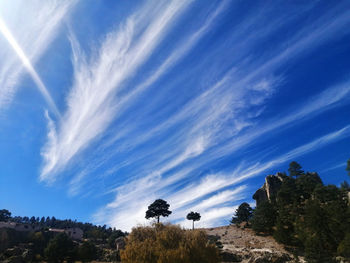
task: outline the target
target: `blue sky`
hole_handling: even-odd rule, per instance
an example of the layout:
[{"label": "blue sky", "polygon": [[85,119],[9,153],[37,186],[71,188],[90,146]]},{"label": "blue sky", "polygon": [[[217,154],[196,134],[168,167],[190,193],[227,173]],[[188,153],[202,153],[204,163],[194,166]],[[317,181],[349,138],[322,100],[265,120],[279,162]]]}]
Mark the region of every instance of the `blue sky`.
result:
[{"label": "blue sky", "polygon": [[244,201],[253,202],[251,197],[266,175],[287,170],[289,161],[297,160],[307,171],[318,171],[325,183],[336,184],[348,179],[345,170],[346,160],[350,158],[350,1],[344,1],[189,1],[96,1],[90,0],[70,1],[0,0],[0,195],[0,207],[6,208],[16,215],[52,216],[109,225],[126,230],[139,223],[145,223],[144,215],[148,205],[158,198],[167,199],[174,213],[165,220],[191,227],[184,217],[192,209],[201,213],[200,226],[214,226],[226,224],[239,204]]}]

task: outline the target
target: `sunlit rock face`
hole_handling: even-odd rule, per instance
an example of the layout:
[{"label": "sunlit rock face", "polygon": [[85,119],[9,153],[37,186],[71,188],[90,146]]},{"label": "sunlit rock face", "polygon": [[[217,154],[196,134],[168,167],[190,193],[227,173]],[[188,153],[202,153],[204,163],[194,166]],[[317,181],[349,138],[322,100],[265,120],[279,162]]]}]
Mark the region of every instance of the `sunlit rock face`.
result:
[{"label": "sunlit rock face", "polygon": [[282,173],[278,173],[275,175],[270,175],[266,176],[265,181],[265,182],[262,187],[257,190],[253,196],[253,199],[256,200],[256,204],[257,206],[263,202],[268,201],[270,201],[276,198],[277,193],[279,190],[282,184],[283,179],[286,175]]}]

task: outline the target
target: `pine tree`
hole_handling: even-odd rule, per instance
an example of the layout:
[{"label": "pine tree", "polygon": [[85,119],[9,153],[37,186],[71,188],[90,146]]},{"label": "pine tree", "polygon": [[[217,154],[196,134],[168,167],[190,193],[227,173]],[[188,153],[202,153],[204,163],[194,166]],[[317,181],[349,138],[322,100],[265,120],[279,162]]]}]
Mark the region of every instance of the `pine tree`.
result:
[{"label": "pine tree", "polygon": [[157,223],[159,223],[160,216],[167,217],[173,212],[169,210],[170,205],[165,201],[161,199],[157,199],[149,206],[148,207],[148,211],[147,209],[145,218],[147,219],[156,217],[157,219]]},{"label": "pine tree", "polygon": [[296,178],[301,175],[304,174],[304,171],[300,169],[302,168],[300,164],[295,161],[294,161],[289,164],[289,168],[288,170],[291,177],[295,177]]},{"label": "pine tree", "polygon": [[248,223],[252,216],[253,210],[248,203],[244,202],[236,209],[235,214],[232,218],[231,221],[232,224],[237,223],[247,222]]},{"label": "pine tree", "polygon": [[193,212],[191,211],[187,216],[186,218],[189,220],[192,220],[193,221],[192,228],[194,231],[194,221],[199,221],[201,217],[201,215],[197,212]]},{"label": "pine tree", "polygon": [[276,223],[277,213],[276,209],[274,205],[267,201],[266,201],[262,203],[254,210],[252,220],[251,219],[252,224],[252,228],[255,232],[259,233],[259,232],[271,234]]}]

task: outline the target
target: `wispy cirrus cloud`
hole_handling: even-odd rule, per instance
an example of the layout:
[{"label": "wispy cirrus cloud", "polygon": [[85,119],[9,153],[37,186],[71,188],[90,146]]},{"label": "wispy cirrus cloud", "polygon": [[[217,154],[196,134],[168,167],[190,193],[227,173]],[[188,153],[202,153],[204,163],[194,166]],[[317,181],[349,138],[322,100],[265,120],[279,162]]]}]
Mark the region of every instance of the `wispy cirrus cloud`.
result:
[{"label": "wispy cirrus cloud", "polygon": [[[27,72],[31,75],[38,88],[54,114],[59,115],[57,108],[47,89],[33,66],[47,50],[53,40],[57,35],[61,26],[65,16],[70,12],[75,5],[77,1],[62,1],[51,0],[43,2],[37,1],[33,1],[29,4],[24,1],[14,1],[8,2],[4,1],[0,3],[1,31],[7,42],[0,41],[1,49],[0,53],[2,58],[0,72],[0,109],[6,108],[11,102],[18,88],[22,76]],[[16,12],[16,16],[12,15]]]},{"label": "wispy cirrus cloud", "polygon": [[[174,209],[173,218],[180,222],[188,208],[195,208],[206,214],[206,227],[233,212],[234,203],[229,200],[244,198],[246,188],[244,181],[278,165],[348,136],[349,126],[317,139],[267,161],[257,161],[235,162],[228,170],[221,172],[207,172],[211,165],[265,140],[268,135],[275,134],[335,107],[350,103],[348,97],[350,90],[349,80],[329,88],[295,103],[291,102],[277,117],[265,117],[265,110],[270,100],[283,88],[289,77],[284,69],[299,58],[312,52],[329,41],[340,38],[344,32],[349,14],[347,10],[336,16],[341,6],[329,10],[321,17],[292,33],[286,41],[277,42],[274,47],[264,52],[260,50],[266,38],[275,36],[283,28],[311,9],[310,5],[287,19],[278,16],[270,20],[273,7],[269,4],[257,14],[253,12],[226,33],[224,44],[210,46],[196,63],[174,74],[173,70],[184,60],[195,56],[194,47],[209,39],[221,17],[236,5],[224,2],[210,12],[200,25],[184,32],[174,46],[163,40],[169,35],[174,36],[172,29],[182,18],[190,3],[168,2],[150,2],[125,19],[123,23],[104,38],[101,45],[90,53],[82,50],[72,31],[70,38],[73,51],[74,83],[67,98],[67,109],[60,121],[54,122],[48,116],[48,139],[42,151],[44,161],[40,179],[52,183],[61,172],[69,170],[69,165],[80,157],[87,148],[94,146],[94,150],[86,154],[82,165],[77,164],[69,183],[69,193],[74,196],[82,192],[89,192],[108,195],[112,199],[95,214],[95,222],[105,223],[129,230],[133,224],[144,222],[144,212],[150,202],[159,197],[169,200]],[[162,57],[154,55],[162,50]],[[258,52],[261,56],[253,56],[254,52]]]},{"label": "wispy cirrus cloud", "polygon": [[[137,223],[142,224],[147,222],[144,218],[144,214],[147,209],[148,204],[152,202],[160,196],[169,201],[173,210],[171,220],[180,220],[177,222],[187,225],[182,219],[190,210],[195,210],[201,212],[206,220],[198,225],[205,227],[211,226],[229,215],[233,213],[235,204],[240,200],[247,198],[246,194],[247,185],[236,186],[250,178],[257,176],[269,169],[287,162],[340,140],[350,137],[350,124],[348,126],[325,135],[282,154],[275,158],[262,162],[253,162],[243,163],[236,169],[229,173],[210,174],[202,178],[193,180],[181,189],[174,192],[167,187],[177,182],[176,180],[168,181],[165,179],[162,181],[153,177],[145,178],[134,181],[119,188],[117,196],[115,200],[99,210],[94,216],[94,220],[99,223],[107,220],[108,224],[117,226],[123,229],[129,229]],[[179,182],[183,178],[181,174],[176,175]],[[227,203],[232,204],[227,207]],[[137,213],[132,213],[132,211],[137,211]]]},{"label": "wispy cirrus cloud", "polygon": [[[158,4],[154,16],[145,16],[151,6],[145,6],[145,10],[139,9],[138,13],[128,18],[125,24],[121,25],[118,30],[109,34],[102,45],[96,60],[89,61],[79,48],[79,44],[72,37],[73,55],[73,63],[75,70],[75,82],[67,101],[68,107],[58,128],[57,136],[51,140],[50,138],[43,150],[44,166],[40,178],[47,181],[54,180],[54,175],[70,162],[73,156],[83,149],[106,129],[113,119],[115,114],[114,97],[122,87],[123,82],[130,78],[152,53],[157,45],[162,39],[177,17],[189,5],[191,1],[185,2],[173,2]],[[149,26],[144,28],[146,22]],[[56,139],[59,143],[53,143]]]}]

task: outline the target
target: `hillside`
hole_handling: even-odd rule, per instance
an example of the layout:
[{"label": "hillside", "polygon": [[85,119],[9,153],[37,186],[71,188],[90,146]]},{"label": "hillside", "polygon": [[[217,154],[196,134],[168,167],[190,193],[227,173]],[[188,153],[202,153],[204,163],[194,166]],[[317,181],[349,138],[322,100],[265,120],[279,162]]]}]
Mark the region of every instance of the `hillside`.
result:
[{"label": "hillside", "polygon": [[[217,245],[221,247],[222,245],[222,254],[224,262],[239,262],[243,263],[260,262],[260,263],[267,262],[279,263],[280,262],[288,262],[292,263],[297,262],[291,253],[286,251],[282,245],[277,243],[271,236],[262,236],[256,235],[251,229],[236,227],[238,226],[233,225],[204,229],[212,240],[217,240]],[[303,262],[302,260],[298,262]]]}]

